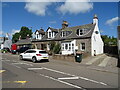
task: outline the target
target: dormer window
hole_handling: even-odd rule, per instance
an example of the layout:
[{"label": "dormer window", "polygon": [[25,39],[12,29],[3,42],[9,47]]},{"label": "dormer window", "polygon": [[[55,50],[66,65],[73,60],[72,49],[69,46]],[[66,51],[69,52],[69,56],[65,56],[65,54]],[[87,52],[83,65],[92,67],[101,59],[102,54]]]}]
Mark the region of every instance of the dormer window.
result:
[{"label": "dormer window", "polygon": [[83,35],[83,30],[81,29],[79,33],[79,35]]},{"label": "dormer window", "polygon": [[49,34],[49,38],[53,37],[51,36],[51,32],[47,33]]},{"label": "dormer window", "polygon": [[61,33],[61,37],[65,37],[71,34],[73,32],[71,31],[62,31]]},{"label": "dormer window", "polygon": [[39,38],[39,34],[37,34],[37,40]]},{"label": "dormer window", "polygon": [[35,38],[41,40],[45,34],[44,30],[36,30],[35,34]]},{"label": "dormer window", "polygon": [[77,34],[79,36],[84,35],[85,34],[87,29],[77,29],[76,35]]}]

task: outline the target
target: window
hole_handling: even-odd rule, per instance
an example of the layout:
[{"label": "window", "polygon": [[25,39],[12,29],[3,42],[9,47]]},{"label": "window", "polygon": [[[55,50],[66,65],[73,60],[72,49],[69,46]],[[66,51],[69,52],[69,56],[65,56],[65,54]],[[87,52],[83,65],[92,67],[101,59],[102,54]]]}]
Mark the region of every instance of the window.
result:
[{"label": "window", "polygon": [[69,50],[71,50],[71,44],[69,44]]},{"label": "window", "polygon": [[39,38],[39,34],[37,34],[37,40]]},{"label": "window", "polygon": [[28,51],[24,52],[26,53],[35,53],[37,51],[30,50]]},{"label": "window", "polygon": [[51,38],[51,32],[49,32],[49,38]]},{"label": "window", "polygon": [[64,44],[62,44],[62,50],[64,50]]},{"label": "window", "polygon": [[88,29],[83,28],[85,29],[77,29],[76,34],[80,36],[85,34],[87,30]]},{"label": "window", "polygon": [[74,51],[74,44],[72,42],[72,51]]},{"label": "window", "polygon": [[43,53],[46,54],[48,52],[44,51],[39,51],[39,53]]},{"label": "window", "polygon": [[62,31],[61,33],[61,37],[64,37],[69,35],[73,32],[71,31]]},{"label": "window", "polygon": [[82,51],[85,51],[85,43],[81,43],[81,45],[80,46]]},{"label": "window", "polygon": [[68,50],[68,44],[65,44],[65,49]]},{"label": "window", "polygon": [[83,35],[83,30],[80,30],[79,35]]},{"label": "window", "polygon": [[71,42],[65,42],[67,43],[62,43],[62,47],[61,45],[62,49],[62,50],[66,50],[71,51]]}]

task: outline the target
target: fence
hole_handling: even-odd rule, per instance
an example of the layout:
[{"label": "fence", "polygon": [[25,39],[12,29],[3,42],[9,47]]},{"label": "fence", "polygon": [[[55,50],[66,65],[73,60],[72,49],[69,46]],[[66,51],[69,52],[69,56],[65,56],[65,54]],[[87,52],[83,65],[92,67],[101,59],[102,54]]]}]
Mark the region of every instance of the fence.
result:
[{"label": "fence", "polygon": [[117,55],[118,55],[118,47],[116,46],[104,46],[104,53],[112,54]]}]

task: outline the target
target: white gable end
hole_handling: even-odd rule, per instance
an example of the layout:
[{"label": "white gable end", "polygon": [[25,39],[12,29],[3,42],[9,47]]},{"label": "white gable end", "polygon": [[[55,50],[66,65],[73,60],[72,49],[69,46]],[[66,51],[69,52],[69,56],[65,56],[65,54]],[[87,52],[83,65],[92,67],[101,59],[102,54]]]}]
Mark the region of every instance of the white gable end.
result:
[{"label": "white gable end", "polygon": [[92,56],[100,54],[103,54],[103,48],[104,44],[102,40],[98,26],[98,20],[93,19],[93,23],[95,23],[97,20],[97,22],[94,29],[91,39],[91,54]]},{"label": "white gable end", "polygon": [[42,35],[38,33],[40,32],[37,31],[35,35],[36,39],[42,39]]}]

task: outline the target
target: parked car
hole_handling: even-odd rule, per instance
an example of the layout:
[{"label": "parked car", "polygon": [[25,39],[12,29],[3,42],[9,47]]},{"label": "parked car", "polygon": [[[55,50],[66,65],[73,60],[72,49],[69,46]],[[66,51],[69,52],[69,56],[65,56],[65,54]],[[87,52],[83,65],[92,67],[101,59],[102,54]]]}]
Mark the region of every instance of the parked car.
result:
[{"label": "parked car", "polygon": [[21,53],[19,57],[20,57],[20,60],[27,59],[32,60],[34,62],[38,61],[45,60],[49,61],[48,57],[49,57],[47,52],[44,50],[32,49],[30,49],[28,50],[23,53]]},{"label": "parked car", "polygon": [[20,53],[26,52],[25,51],[31,48],[29,47],[22,47],[18,49],[15,51],[19,54]]},{"label": "parked car", "polygon": [[11,52],[9,48],[5,47],[2,49],[1,48],[1,52],[4,53]]}]

